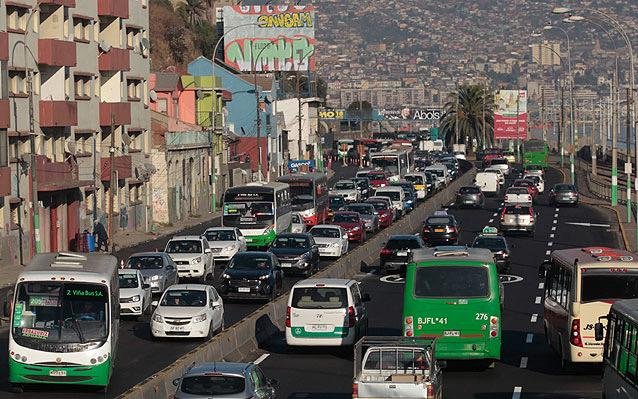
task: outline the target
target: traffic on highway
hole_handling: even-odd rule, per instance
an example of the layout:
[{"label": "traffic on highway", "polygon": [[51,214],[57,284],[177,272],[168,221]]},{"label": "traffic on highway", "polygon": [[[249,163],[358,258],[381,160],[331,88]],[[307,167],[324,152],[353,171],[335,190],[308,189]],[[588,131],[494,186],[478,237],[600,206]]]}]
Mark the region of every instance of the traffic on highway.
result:
[{"label": "traffic on highway", "polygon": [[[369,149],[370,167],[338,166],[331,175],[318,171],[290,173],[274,182],[255,182],[227,189],[223,196],[222,213],[217,225],[197,227],[117,254],[50,253],[37,256],[18,278],[9,310],[10,329],[1,336],[7,343],[7,368],[1,368],[10,390],[26,397],[65,397],[79,391],[84,397],[126,397],[132,388],[192,351],[200,349],[268,303],[286,298],[284,327],[243,359],[211,358],[191,366],[171,382],[177,398],[434,398],[521,397],[598,397],[611,386],[621,385],[626,392],[635,392],[637,320],[624,300],[638,298],[638,262],[633,254],[623,250],[612,232],[574,226],[586,210],[589,221],[610,222],[604,211],[579,205],[578,192],[558,170],[547,166],[547,151],[541,163],[514,163],[497,147],[471,158],[463,151],[425,150],[429,141],[417,138],[410,143],[385,141]],[[360,247],[378,254],[378,262],[344,278],[317,278],[315,274],[331,267]],[[411,218],[437,194],[455,187],[447,204],[418,221]],[[395,234],[384,233],[405,220],[418,227]],[[472,184],[456,187],[453,182],[467,174],[475,176]],[[386,238],[380,247],[368,243],[379,234]]]}]

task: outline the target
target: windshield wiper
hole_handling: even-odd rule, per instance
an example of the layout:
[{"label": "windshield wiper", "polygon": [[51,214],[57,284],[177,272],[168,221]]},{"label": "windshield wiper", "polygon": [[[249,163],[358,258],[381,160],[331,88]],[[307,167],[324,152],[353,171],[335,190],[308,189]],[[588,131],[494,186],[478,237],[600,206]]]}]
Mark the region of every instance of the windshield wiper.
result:
[{"label": "windshield wiper", "polygon": [[80,343],[84,344],[85,343],[86,343],[82,329],[78,321],[75,317],[76,316],[72,316],[73,324],[74,328],[72,329],[77,332],[78,336],[80,339]]}]

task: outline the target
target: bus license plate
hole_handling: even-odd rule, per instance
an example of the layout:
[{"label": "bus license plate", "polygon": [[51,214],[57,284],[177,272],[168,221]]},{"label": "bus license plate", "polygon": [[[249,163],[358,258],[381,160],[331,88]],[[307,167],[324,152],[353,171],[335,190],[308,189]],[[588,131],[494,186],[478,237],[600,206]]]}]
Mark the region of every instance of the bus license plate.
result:
[{"label": "bus license plate", "polygon": [[443,336],[446,337],[460,337],[460,331],[444,331]]},{"label": "bus license plate", "polygon": [[49,376],[58,377],[66,377],[67,375],[67,371],[65,370],[50,370],[49,372]]},{"label": "bus license plate", "polygon": [[238,292],[243,293],[248,293],[250,292],[250,288],[248,287],[239,287],[238,290]]}]

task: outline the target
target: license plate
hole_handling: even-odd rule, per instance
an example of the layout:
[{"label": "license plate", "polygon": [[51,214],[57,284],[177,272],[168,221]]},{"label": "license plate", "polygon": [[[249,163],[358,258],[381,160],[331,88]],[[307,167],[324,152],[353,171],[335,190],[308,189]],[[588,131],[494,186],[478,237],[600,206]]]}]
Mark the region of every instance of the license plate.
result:
[{"label": "license plate", "polygon": [[474,202],[471,200],[465,200],[464,203],[467,204],[471,204]]},{"label": "license plate", "polygon": [[248,287],[239,287],[238,290],[238,292],[243,293],[248,293],[250,292],[250,288]]},{"label": "license plate", "polygon": [[406,256],[409,254],[405,251],[399,251],[398,253],[397,251],[397,256]]},{"label": "license plate", "polygon": [[293,266],[292,265],[291,263],[281,263],[281,267],[283,268],[284,267],[288,268]]},{"label": "license plate", "polygon": [[169,330],[174,331],[184,331],[185,329],[185,327],[183,326],[169,326]]},{"label": "license plate", "polygon": [[315,332],[325,332],[329,330],[329,326],[325,324],[316,324],[308,326],[310,327],[309,330]]},{"label": "license plate", "polygon": [[445,232],[445,229],[434,229],[434,232],[440,233]]},{"label": "license plate", "polygon": [[49,372],[49,376],[58,377],[63,377],[67,376],[67,371],[65,370],[50,370]]},{"label": "license plate", "polygon": [[446,337],[460,337],[460,331],[444,331],[443,336]]}]

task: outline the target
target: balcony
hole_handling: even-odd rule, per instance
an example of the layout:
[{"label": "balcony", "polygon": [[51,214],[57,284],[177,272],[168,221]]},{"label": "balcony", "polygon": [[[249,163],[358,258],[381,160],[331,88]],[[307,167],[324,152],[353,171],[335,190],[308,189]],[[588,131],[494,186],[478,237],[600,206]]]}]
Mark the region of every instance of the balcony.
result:
[{"label": "balcony", "polygon": [[112,47],[108,52],[101,53],[99,56],[99,71],[130,71],[130,50]]},{"label": "balcony", "polygon": [[0,99],[0,129],[7,129],[10,125],[10,110],[9,99]]},{"label": "balcony", "polygon": [[0,61],[7,61],[9,58],[9,52],[8,47],[9,49],[8,38],[8,32],[0,32]]},{"label": "balcony", "polygon": [[39,123],[41,127],[54,127],[77,126],[77,103],[74,101],[61,101],[41,100],[39,103]]},{"label": "balcony", "polygon": [[99,107],[100,113],[100,126],[107,126],[111,125],[113,116],[113,125],[129,125],[131,122],[131,112],[130,103],[126,102],[102,102]]},{"label": "balcony", "polygon": [[129,4],[128,0],[99,0],[98,3],[98,16],[108,16],[122,18],[127,19],[129,16]]},{"label": "balcony", "polygon": [[0,167],[0,197],[5,196],[11,195],[11,167]]},{"label": "balcony", "polygon": [[[132,178],[132,159],[130,155],[125,155],[121,156],[114,157],[114,169],[117,173],[117,178],[120,179]],[[101,181],[110,181],[110,157],[101,157]]]},{"label": "balcony", "polygon": [[77,65],[76,56],[76,46],[75,42],[55,39],[38,39],[38,63],[51,66],[63,67],[61,66],[73,67]]},{"label": "balcony", "polygon": [[75,0],[41,0],[39,4],[57,5],[62,6],[73,8],[77,5]]},{"label": "balcony", "polygon": [[47,192],[62,190],[86,186],[93,184],[91,180],[83,181],[79,180],[78,165],[73,162],[51,162],[50,159],[42,155],[36,155],[36,176],[38,191]]}]

